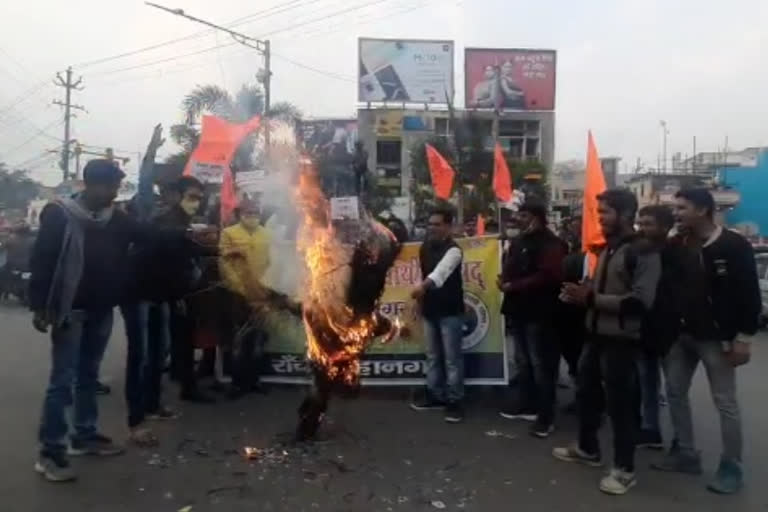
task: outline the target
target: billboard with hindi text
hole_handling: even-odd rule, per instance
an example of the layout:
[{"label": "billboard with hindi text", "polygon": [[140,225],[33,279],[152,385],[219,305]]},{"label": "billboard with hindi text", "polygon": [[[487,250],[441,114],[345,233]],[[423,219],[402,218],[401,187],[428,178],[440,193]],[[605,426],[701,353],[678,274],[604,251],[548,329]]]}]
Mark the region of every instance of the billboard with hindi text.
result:
[{"label": "billboard with hindi text", "polygon": [[556,52],[552,50],[530,49],[496,49],[466,48],[465,53],[465,104],[467,109],[484,108],[499,110],[550,111],[555,109],[556,75]]}]

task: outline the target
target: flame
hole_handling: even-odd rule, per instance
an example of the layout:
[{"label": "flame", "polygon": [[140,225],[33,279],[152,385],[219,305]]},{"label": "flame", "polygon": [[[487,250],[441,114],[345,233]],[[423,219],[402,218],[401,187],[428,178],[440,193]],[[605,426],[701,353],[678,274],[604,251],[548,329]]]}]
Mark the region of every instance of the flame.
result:
[{"label": "flame", "polygon": [[323,193],[316,173],[309,159],[303,158],[299,160],[300,168],[297,203],[303,215],[303,221],[298,232],[298,248],[307,268],[302,299],[304,324],[307,337],[307,358],[332,381],[339,382],[352,386],[358,383],[360,370],[359,360],[367,345],[375,335],[379,323],[375,314],[357,314],[346,303],[347,286],[351,277],[349,264],[354,248],[340,240],[331,222],[329,202]]}]

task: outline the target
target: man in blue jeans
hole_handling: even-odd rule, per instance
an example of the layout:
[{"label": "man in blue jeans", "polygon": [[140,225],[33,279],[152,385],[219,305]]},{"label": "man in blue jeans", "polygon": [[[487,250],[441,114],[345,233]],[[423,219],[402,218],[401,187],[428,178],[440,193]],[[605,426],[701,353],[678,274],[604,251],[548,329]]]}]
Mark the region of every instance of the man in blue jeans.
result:
[{"label": "man in blue jeans", "polygon": [[426,395],[423,400],[410,404],[414,410],[445,409],[445,421],[451,423],[462,422],[464,415],[461,402],[464,394],[464,368],[462,348],[462,334],[464,307],[462,272],[462,252],[451,236],[453,215],[450,210],[439,209],[434,211],[428,221],[428,237],[420,249],[420,263],[423,280],[412,292],[412,297],[420,302],[427,342],[426,353],[427,363],[426,376],[427,384]]},{"label": "man in blue jeans", "polygon": [[113,308],[122,301],[128,280],[135,278],[128,270],[128,247],[133,243],[184,245],[185,231],[175,231],[164,234],[139,223],[112,205],[124,174],[111,160],[91,160],[83,171],[85,190],[79,194],[47,204],[40,215],[40,230],[31,256],[30,307],[34,313],[33,326],[42,333],[51,329],[52,351],[51,375],[45,397],[39,435],[41,447],[35,469],[51,481],[68,481],[76,479],[67,457],[67,407],[74,404],[74,431],[69,444],[69,453],[73,455],[118,455],[124,450],[97,430],[98,411],[96,398],[98,371],[111,332]]}]

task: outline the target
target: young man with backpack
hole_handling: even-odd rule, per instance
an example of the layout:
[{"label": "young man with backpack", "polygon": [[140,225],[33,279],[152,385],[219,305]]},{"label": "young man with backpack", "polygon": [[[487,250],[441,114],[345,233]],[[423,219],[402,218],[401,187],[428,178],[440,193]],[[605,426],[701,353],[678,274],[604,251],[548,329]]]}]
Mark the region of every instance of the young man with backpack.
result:
[{"label": "young man with backpack", "polygon": [[758,330],[761,298],[753,250],[748,241],[738,234],[718,226],[714,220],[715,202],[710,192],[704,188],[681,189],[676,195],[675,212],[680,233],[677,238],[689,251],[688,272],[683,289],[681,334],[666,358],[665,365],[670,411],[676,440],[664,460],[653,467],[658,470],[696,474],[702,473],[700,456],[695,447],[691,409],[688,395],[692,379],[700,362],[705,367],[712,397],[720,416],[723,452],[714,480],[707,486],[710,491],[720,494],[737,493],[743,486],[742,451],[742,430],[739,406],[736,395],[736,368],[750,360],[750,337]]},{"label": "young man with backpack", "polygon": [[[579,412],[579,440],[570,446],[553,449],[553,455],[560,460],[579,463],[594,467],[602,466],[601,452],[598,438],[603,412],[607,411],[613,429],[614,467],[600,483],[599,489],[607,494],[622,495],[635,485],[634,456],[638,424],[637,395],[637,361],[641,344],[641,328],[645,314],[652,308],[660,275],[660,259],[657,252],[641,250],[633,228],[637,206],[636,197],[627,189],[612,189],[598,195],[598,212],[600,225],[607,244],[600,253],[593,280],[577,283],[564,283],[560,297],[565,303],[586,305],[587,310],[586,319],[587,339],[580,358],[577,385],[577,396]],[[627,263],[632,258],[631,272]]]}]

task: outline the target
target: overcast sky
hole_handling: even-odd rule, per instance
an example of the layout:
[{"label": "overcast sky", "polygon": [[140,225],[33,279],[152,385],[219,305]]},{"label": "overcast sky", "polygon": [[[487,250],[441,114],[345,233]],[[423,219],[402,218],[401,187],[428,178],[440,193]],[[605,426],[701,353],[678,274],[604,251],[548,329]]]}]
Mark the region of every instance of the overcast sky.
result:
[{"label": "overcast sky", "polygon": [[[730,149],[768,144],[768,2],[764,0],[733,0],[727,3],[710,0],[541,0],[525,2],[508,0],[158,0],[221,25],[254,14],[235,28],[257,37],[270,37],[273,49],[273,101],[287,100],[299,106],[309,116],[353,116],[355,112],[357,37],[434,38],[456,40],[457,99],[463,96],[463,48],[467,46],[552,48],[558,50],[556,154],[558,159],[584,158],[587,128],[593,130],[601,155],[618,155],[633,166],[638,157],[654,167],[663,142],[659,120],[666,120],[669,128],[669,152],[691,153],[693,135],[698,137],[698,150],[718,150],[727,138]],[[31,163],[37,177],[53,183],[59,175],[52,153],[46,161],[45,150],[57,149],[63,132],[61,108],[49,104],[54,98],[61,99],[64,90],[50,84],[56,72],[72,64],[86,89],[74,94],[74,102],[87,108],[73,122],[73,137],[91,146],[111,146],[135,159],[144,148],[154,124],[161,121],[166,127],[181,120],[179,106],[182,97],[197,84],[220,84],[233,91],[251,81],[262,62],[256,52],[233,43],[223,34],[211,34],[190,21],[153,9],[136,0],[27,0],[0,3],[0,160],[10,164]],[[202,35],[131,56],[89,65],[82,64],[204,31]],[[218,46],[223,48],[193,55],[185,55]]]}]

